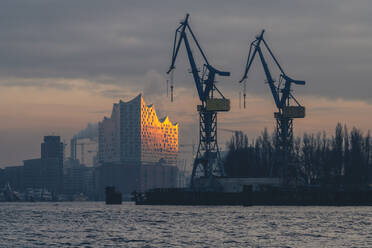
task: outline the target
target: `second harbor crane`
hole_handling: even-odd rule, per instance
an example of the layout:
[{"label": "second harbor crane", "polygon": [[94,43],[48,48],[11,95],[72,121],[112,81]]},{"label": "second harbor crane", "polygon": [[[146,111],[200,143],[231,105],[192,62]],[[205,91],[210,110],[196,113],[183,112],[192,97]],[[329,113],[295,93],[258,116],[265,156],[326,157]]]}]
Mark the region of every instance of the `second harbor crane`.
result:
[{"label": "second harbor crane", "polygon": [[[196,106],[199,114],[199,143],[197,153],[194,161],[190,186],[195,188],[195,178],[211,178],[225,175],[223,166],[221,161],[219,149],[217,141],[217,112],[230,110],[230,100],[224,97],[220,90],[217,89],[215,82],[216,75],[221,76],[230,76],[230,72],[221,71],[212,66],[208,60],[189,24],[189,13],[176,29],[174,40],[171,64],[167,73],[168,74],[175,69],[175,63],[182,41],[185,46],[194,81],[201,104]],[[193,41],[203,60],[202,70],[200,72],[196,62],[189,41]]]},{"label": "second harbor crane", "polygon": [[[281,153],[281,161],[286,167],[290,163],[289,159],[290,150],[293,140],[293,118],[305,118],[305,107],[300,104],[292,94],[292,84],[301,85],[305,85],[305,81],[300,80],[296,80],[288,76],[284,71],[268,45],[264,38],[264,30],[263,30],[250,45],[247,61],[244,73],[240,83],[244,82],[244,87],[245,89],[245,84],[250,68],[257,53],[260,58],[271,93],[278,111],[274,113],[274,117],[276,120],[276,135],[278,148]],[[266,48],[267,51],[275,63],[279,70],[280,74],[278,82],[275,82],[272,76],[263,52],[262,47]]]}]

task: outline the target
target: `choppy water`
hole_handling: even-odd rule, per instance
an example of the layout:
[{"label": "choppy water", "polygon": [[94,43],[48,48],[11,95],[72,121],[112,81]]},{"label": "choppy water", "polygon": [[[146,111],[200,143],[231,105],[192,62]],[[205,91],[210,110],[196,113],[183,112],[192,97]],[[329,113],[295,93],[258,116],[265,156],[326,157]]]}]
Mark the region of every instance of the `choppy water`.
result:
[{"label": "choppy water", "polygon": [[114,206],[108,206],[101,202],[87,202],[81,203],[74,202],[70,203],[0,203],[0,247],[372,247],[372,207],[263,207],[259,206],[251,207],[199,207],[167,206],[136,206],[132,204],[126,204]]}]

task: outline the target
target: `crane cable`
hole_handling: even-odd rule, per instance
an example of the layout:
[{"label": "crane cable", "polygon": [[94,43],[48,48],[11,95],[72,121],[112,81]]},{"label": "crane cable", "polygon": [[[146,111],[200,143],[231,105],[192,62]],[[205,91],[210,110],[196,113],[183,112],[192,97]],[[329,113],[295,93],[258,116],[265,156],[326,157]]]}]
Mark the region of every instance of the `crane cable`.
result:
[{"label": "crane cable", "polygon": [[174,70],[172,70],[170,74],[170,83],[171,97],[171,102],[173,102],[173,96],[174,82]]},{"label": "crane cable", "polygon": [[243,107],[245,110],[246,106],[246,81],[248,80],[244,80],[243,85]]}]

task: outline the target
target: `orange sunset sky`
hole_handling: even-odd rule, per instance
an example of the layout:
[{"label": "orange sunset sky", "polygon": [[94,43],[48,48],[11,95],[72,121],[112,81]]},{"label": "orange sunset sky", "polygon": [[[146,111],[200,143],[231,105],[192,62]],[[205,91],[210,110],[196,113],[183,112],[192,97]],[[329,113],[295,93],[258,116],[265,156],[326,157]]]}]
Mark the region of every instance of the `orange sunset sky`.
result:
[{"label": "orange sunset sky", "polygon": [[[354,126],[365,132],[371,129],[372,113],[372,86],[370,73],[372,66],[372,21],[370,13],[372,5],[371,1],[326,1],[311,1],[256,1],[252,2],[246,1],[215,1],[212,7],[207,2],[197,3],[184,3],[187,1],[156,2],[119,1],[109,5],[102,1],[54,2],[43,1],[25,2],[21,5],[11,1],[4,4],[0,10],[0,27],[2,31],[0,48],[0,167],[21,165],[23,160],[40,157],[40,145],[44,135],[57,134],[66,142],[89,123],[95,123],[110,115],[113,102],[128,101],[142,92],[146,102],[154,104],[160,117],[168,115],[171,121],[180,123],[180,144],[196,143],[198,134],[196,105],[198,101],[186,54],[182,48],[178,58],[174,77],[175,91],[175,100],[172,104],[166,94],[166,72],[169,66],[175,28],[186,13],[190,13],[190,24],[209,60],[218,69],[231,72],[231,78],[217,78],[219,89],[231,100],[232,108],[230,112],[219,114],[219,128],[245,131],[250,138],[257,137],[266,126],[272,133],[274,126],[273,112],[275,108],[262,68],[258,60],[253,64],[247,87],[247,109],[239,108],[239,92],[243,89],[238,82],[242,75],[248,52],[249,44],[262,29],[266,30],[265,37],[287,74],[296,79],[306,81],[306,86],[294,86],[294,95],[306,108],[306,119],[295,119],[294,134],[325,131],[331,136],[337,123],[346,124],[350,129]],[[218,136],[222,150],[232,133],[221,131]],[[278,70],[272,69],[276,79]]]}]

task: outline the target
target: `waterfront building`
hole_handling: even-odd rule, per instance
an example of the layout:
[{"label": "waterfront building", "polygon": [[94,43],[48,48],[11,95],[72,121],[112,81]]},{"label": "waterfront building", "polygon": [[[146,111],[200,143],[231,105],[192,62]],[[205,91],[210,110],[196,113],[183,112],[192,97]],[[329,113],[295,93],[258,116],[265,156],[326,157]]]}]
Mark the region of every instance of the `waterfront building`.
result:
[{"label": "waterfront building", "polygon": [[44,188],[46,187],[45,182],[45,168],[43,165],[43,161],[39,158],[35,158],[37,159],[32,159],[24,160],[23,173],[23,179],[24,187],[25,189],[30,188]]},{"label": "waterfront building", "polygon": [[41,189],[46,189],[54,193],[61,193],[63,188],[63,144],[60,140],[60,136],[44,136],[44,141],[41,145],[41,158],[23,160],[23,166],[10,166],[0,171],[0,188],[7,183],[9,183],[13,190],[23,191],[28,188]]},{"label": "waterfront building", "polygon": [[3,173],[0,173],[0,185],[1,189],[8,183],[9,183],[13,190],[22,190],[23,188],[23,166],[9,166],[2,169],[0,169],[0,171]]},{"label": "waterfront building", "polygon": [[94,168],[79,164],[73,164],[70,166],[65,166],[64,171],[63,186],[64,184],[64,193],[68,195],[71,195],[78,194],[82,193],[87,196],[92,196],[93,192],[93,172]]},{"label": "waterfront building", "polygon": [[31,188],[46,189],[52,192],[59,193],[62,191],[62,178],[63,176],[61,170],[60,161],[56,158],[48,158],[42,159],[38,158],[34,159],[24,160],[23,173],[23,183],[24,189]]},{"label": "waterfront building", "polygon": [[99,198],[102,198],[103,188],[107,186],[114,186],[123,193],[124,199],[128,199],[131,192],[135,191],[143,191],[151,188],[164,187],[175,187],[176,185],[178,170],[176,166],[178,153],[178,124],[174,124],[166,117],[159,119],[154,106],[146,104],[141,94],[127,102],[120,101],[114,104],[111,117],[105,117],[99,124],[99,142],[98,155],[99,165],[95,173],[96,192],[100,192]]},{"label": "waterfront building", "polygon": [[64,151],[64,146],[60,139],[60,136],[44,136],[44,141],[41,145],[41,159],[44,160],[50,158],[55,158],[59,161],[61,168],[63,167]]},{"label": "waterfront building", "polygon": [[63,192],[63,171],[64,149],[64,145],[61,141],[60,136],[44,136],[44,141],[41,145],[41,160],[44,160],[43,165],[45,168],[45,177],[46,175],[45,182],[46,188],[54,192]]},{"label": "waterfront building", "polygon": [[159,119],[154,106],[146,104],[141,94],[130,101],[126,102],[120,101],[114,104],[111,116],[110,118],[106,117],[99,124],[99,149],[98,156],[100,164],[107,163],[118,163],[130,165],[152,164],[153,165],[160,163],[168,165],[176,165],[178,152],[178,124],[173,124],[168,117]]},{"label": "waterfront building", "polygon": [[44,136],[44,141],[41,145],[41,158],[32,159],[24,160],[23,173],[23,185],[24,189],[31,188],[47,189],[48,190],[55,193],[59,193],[62,192],[63,186],[63,144],[60,140],[60,136]]}]

